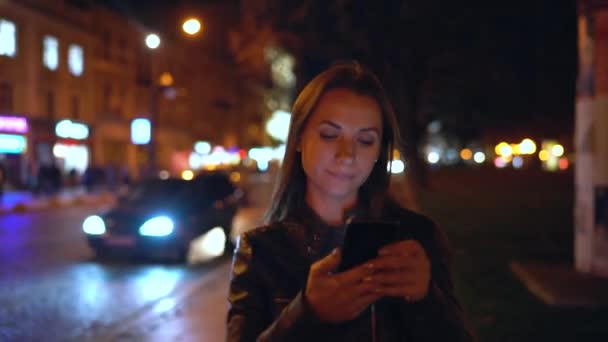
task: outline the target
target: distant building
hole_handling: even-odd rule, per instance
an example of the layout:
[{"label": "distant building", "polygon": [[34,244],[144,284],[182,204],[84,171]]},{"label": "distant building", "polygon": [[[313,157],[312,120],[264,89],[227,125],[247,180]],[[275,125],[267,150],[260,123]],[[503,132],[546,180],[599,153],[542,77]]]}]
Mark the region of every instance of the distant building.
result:
[{"label": "distant building", "polygon": [[[136,117],[150,118],[151,108],[156,107],[156,158],[159,169],[170,169],[174,155],[192,150],[194,141],[203,140],[226,146],[250,147],[260,141],[251,137],[251,123],[256,121],[256,110],[251,104],[258,94],[250,90],[228,52],[228,28],[222,28],[207,45],[194,43],[185,37],[166,35],[158,49],[149,50],[143,42],[149,30],[137,21],[99,5],[97,1],[9,0],[0,2],[0,116],[25,118],[28,122],[27,147],[22,153],[11,153],[12,173],[19,173],[22,187],[40,165],[56,163],[67,173],[73,168],[82,171],[90,165],[127,167],[134,177],[148,164],[148,146],[131,144],[129,124]],[[223,18],[230,15],[230,5],[209,5],[200,9],[212,26],[221,27]],[[160,77],[170,78],[170,87],[159,89]],[[70,129],[87,129],[87,134],[70,135]],[[57,124],[62,121],[62,135],[56,132]],[[8,158],[6,153],[0,152],[0,161]]]}]

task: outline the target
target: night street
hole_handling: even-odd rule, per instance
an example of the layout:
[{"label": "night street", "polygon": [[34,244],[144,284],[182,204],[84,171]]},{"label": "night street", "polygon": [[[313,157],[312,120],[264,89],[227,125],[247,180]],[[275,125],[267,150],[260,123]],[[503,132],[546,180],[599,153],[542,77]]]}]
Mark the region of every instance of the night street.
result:
[{"label": "night street", "polygon": [[77,342],[166,341],[496,341],[533,342],[608,341],[608,95],[608,0],[467,1],[251,0],[0,0],[0,342],[45,341]]},{"label": "night street", "polygon": [[96,208],[81,208],[26,214],[15,214],[0,216],[0,232],[3,244],[0,254],[1,273],[0,286],[0,340],[22,341],[29,340],[89,340],[111,333],[119,324],[123,324],[149,310],[161,299],[177,295],[194,286],[205,277],[206,273],[225,262],[227,259],[196,266],[188,266],[150,262],[130,262],[110,261],[101,263],[95,260],[84,239],[81,229],[82,220]]}]

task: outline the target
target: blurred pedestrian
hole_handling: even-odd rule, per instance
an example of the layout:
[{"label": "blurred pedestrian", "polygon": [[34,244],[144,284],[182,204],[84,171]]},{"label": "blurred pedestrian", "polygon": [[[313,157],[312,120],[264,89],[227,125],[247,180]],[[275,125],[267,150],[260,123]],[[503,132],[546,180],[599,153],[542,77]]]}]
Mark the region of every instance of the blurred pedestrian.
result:
[{"label": "blurred pedestrian", "polygon": [[79,182],[78,177],[78,171],[74,168],[73,168],[68,172],[67,183],[70,188],[74,188],[78,186]]},{"label": "blurred pedestrian", "polygon": [[[444,235],[429,218],[400,207],[388,194],[390,174],[386,169],[400,140],[394,113],[381,84],[375,76],[356,62],[335,65],[312,80],[300,93],[292,109],[292,118],[285,156],[278,182],[267,217],[267,225],[241,235],[234,254],[230,284],[227,341],[469,341],[473,338],[455,295],[450,271],[447,241]],[[399,220],[401,230],[393,242],[380,249],[379,256],[364,264],[342,272],[336,271],[341,259],[341,249],[346,217],[352,215],[362,218]]]}]

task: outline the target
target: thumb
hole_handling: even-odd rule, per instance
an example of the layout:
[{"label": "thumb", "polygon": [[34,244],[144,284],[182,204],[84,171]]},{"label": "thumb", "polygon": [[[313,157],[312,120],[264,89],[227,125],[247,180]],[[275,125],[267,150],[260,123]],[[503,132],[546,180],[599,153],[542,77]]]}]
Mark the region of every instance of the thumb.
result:
[{"label": "thumb", "polygon": [[313,266],[311,271],[317,274],[327,274],[335,270],[338,266],[341,260],[341,251],[339,248],[335,248],[330,254],[316,262]]}]

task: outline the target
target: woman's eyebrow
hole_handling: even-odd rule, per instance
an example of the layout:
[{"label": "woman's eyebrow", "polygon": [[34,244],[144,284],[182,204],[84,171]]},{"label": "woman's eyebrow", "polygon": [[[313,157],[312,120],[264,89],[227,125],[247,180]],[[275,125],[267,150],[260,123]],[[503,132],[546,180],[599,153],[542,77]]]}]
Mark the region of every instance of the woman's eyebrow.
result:
[{"label": "woman's eyebrow", "polygon": [[[322,120],[319,124],[319,126],[326,124],[331,126],[334,128],[338,129],[342,129],[342,127],[338,124],[332,121],[328,120]],[[360,129],[359,128],[359,132],[374,132],[379,135],[380,134],[380,130],[376,127],[368,127]]]},{"label": "woman's eyebrow", "polygon": [[329,120],[322,120],[319,124],[319,125],[326,124],[331,126],[337,129],[341,129],[342,127],[336,123]]},{"label": "woman's eyebrow", "polygon": [[374,132],[379,135],[380,133],[379,129],[375,127],[369,127],[367,128],[363,128],[358,131],[363,132]]}]

